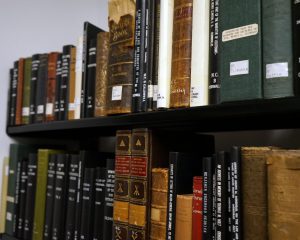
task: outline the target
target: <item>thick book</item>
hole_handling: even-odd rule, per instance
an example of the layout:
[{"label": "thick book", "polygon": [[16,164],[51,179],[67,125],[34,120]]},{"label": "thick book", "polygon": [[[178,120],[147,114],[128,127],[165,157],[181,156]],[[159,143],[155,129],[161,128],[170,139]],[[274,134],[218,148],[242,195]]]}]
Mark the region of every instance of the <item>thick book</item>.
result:
[{"label": "thick book", "polygon": [[292,1],[278,0],[262,0],[262,8],[263,16],[262,14],[263,32],[263,75],[264,97],[267,98],[277,98],[294,96],[293,62],[292,33]]},{"label": "thick book", "polygon": [[176,202],[176,217],[175,240],[192,240],[192,219],[193,221],[192,215],[192,211],[193,195],[191,194],[188,194],[184,195],[177,195]]},{"label": "thick book", "polygon": [[79,169],[79,155],[72,154],[71,156],[70,154],[70,163],[68,177],[67,199],[67,203],[65,226],[65,239],[68,240],[73,240],[74,238],[75,223],[76,205],[76,199],[78,190],[77,185],[78,187]]},{"label": "thick book", "polygon": [[13,126],[14,125],[15,125],[16,107],[17,92],[18,76],[18,61],[15,61],[14,64],[12,76],[11,92],[10,107],[9,125]]},{"label": "thick book", "polygon": [[54,118],[55,120],[59,120],[60,106],[60,92],[61,86],[62,68],[62,55],[61,53],[57,55],[56,70],[56,85],[55,94],[54,111]]},{"label": "thick book", "polygon": [[109,19],[110,41],[109,40],[110,47],[109,52],[107,98],[107,114],[115,114],[130,113],[132,104],[132,92],[134,49],[134,37],[135,15],[135,1],[127,0],[109,0]]},{"label": "thick book", "polygon": [[114,206],[113,217],[114,221],[113,230],[113,235],[114,239],[123,240],[128,239],[128,231],[129,197],[129,187],[130,173],[131,151],[131,139],[132,135],[131,130],[118,130],[116,134],[116,149],[115,151],[116,155],[115,160],[115,179],[114,202]]},{"label": "thick book", "polygon": [[23,94],[24,76],[24,70],[25,60],[24,58],[20,58],[18,62],[18,82],[17,87],[16,106],[15,125],[21,125],[22,123],[22,108]]},{"label": "thick book", "polygon": [[76,89],[76,47],[72,47],[71,49],[70,56],[69,75],[69,80],[67,93],[68,107],[67,118],[68,120],[72,120],[75,119],[75,115],[76,103],[75,101]]},{"label": "thick book", "polygon": [[300,82],[299,84],[300,78],[300,48],[298,44],[300,37],[300,1],[296,0],[292,1],[292,23],[293,43],[293,68],[294,88],[294,93],[299,96],[300,90]]},{"label": "thick book", "polygon": [[24,75],[23,90],[22,109],[22,124],[29,124],[30,108],[30,93],[31,77],[32,59],[33,58],[26,58],[24,64]]},{"label": "thick book", "polygon": [[104,116],[106,115],[106,103],[107,85],[108,75],[107,70],[108,66],[108,62],[109,40],[109,33],[107,32],[100,32],[97,36],[97,44],[96,75],[96,81],[94,90],[95,92],[95,108],[94,115],[95,117]]},{"label": "thick book", "polygon": [[4,233],[5,231],[5,219],[6,215],[7,199],[8,178],[9,174],[9,159],[10,158],[6,157],[3,159],[2,168],[2,178],[1,197],[1,203],[0,210],[2,214],[1,213],[0,220],[0,233]]},{"label": "thick book", "polygon": [[80,36],[77,41],[76,50],[76,56],[75,75],[75,107],[74,118],[76,119],[80,119],[81,97],[82,76],[82,68],[83,48],[83,36]]},{"label": "thick book", "polygon": [[193,181],[193,201],[192,220],[192,239],[195,240],[202,240],[202,230],[203,216],[202,212],[203,204],[203,177],[201,176],[194,176]]},{"label": "thick book", "polygon": [[29,121],[30,123],[34,123],[35,122],[36,106],[36,97],[37,91],[38,73],[40,61],[40,54],[35,54],[33,55],[32,56],[31,77],[30,88],[30,110]]},{"label": "thick book", "polygon": [[43,238],[45,240],[51,240],[52,238],[52,228],[54,204],[54,198],[56,175],[56,167],[57,155],[52,153],[49,157],[48,165],[47,178],[46,196],[45,211],[45,220]]},{"label": "thick book", "polygon": [[[218,65],[222,82],[221,91],[221,102],[262,98],[263,94],[262,83],[262,26],[261,22],[262,14],[261,10],[263,1],[253,0],[242,1],[236,0],[226,0],[224,1],[220,1],[219,14],[220,12],[219,21],[220,47]],[[269,30],[270,26],[267,27]]]},{"label": "thick book", "polygon": [[[170,108],[189,107],[190,105],[190,100],[191,66],[192,44],[192,29],[193,25],[192,21],[193,13],[193,0],[175,0],[174,3],[173,31],[172,46],[172,54],[170,96]],[[202,56],[203,58],[206,56]]]},{"label": "thick book", "polygon": [[23,239],[26,240],[31,240],[32,238],[33,222],[34,213],[35,199],[36,186],[37,168],[37,154],[35,153],[31,153],[29,154],[28,167],[28,177],[27,181],[26,198],[26,206],[25,211],[24,226]]}]

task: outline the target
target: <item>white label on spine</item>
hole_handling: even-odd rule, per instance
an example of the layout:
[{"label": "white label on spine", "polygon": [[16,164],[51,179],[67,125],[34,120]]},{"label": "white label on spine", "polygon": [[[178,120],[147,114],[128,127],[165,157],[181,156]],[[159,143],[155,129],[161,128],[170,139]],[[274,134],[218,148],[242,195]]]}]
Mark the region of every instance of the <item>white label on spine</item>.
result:
[{"label": "white label on spine", "polygon": [[112,101],[114,101],[121,100],[122,98],[122,86],[114,86],[112,89]]},{"label": "white label on spine", "polygon": [[5,169],[5,176],[8,176],[9,174],[9,166],[6,166]]},{"label": "white label on spine", "polygon": [[244,61],[231,62],[230,65],[230,76],[244,75],[249,74],[249,60],[242,60]]},{"label": "white label on spine", "polygon": [[72,111],[76,110],[75,109],[75,105],[76,107],[75,103],[69,103],[69,109],[67,110]]},{"label": "white label on spine", "polygon": [[223,31],[222,36],[222,41],[225,42],[234,40],[251,36],[257,35],[259,30],[258,29],[258,24],[252,24],[248,25],[235,28]]},{"label": "white label on spine", "polygon": [[199,86],[195,86],[191,88],[191,102],[197,102],[198,100],[199,98],[200,100],[201,94],[201,87]]},{"label": "white label on spine", "polygon": [[158,85],[153,85],[153,100],[156,101],[157,101],[158,89]]},{"label": "white label on spine", "polygon": [[54,107],[53,103],[47,103],[46,106],[46,115],[52,115],[53,113]]},{"label": "white label on spine", "polygon": [[267,64],[266,67],[266,78],[268,79],[275,78],[288,77],[289,75],[288,63],[286,62],[284,63],[279,63]]},{"label": "white label on spine", "polygon": [[22,116],[27,117],[25,116],[29,116],[30,111],[29,108],[30,107],[23,107],[22,110]]},{"label": "white label on spine", "polygon": [[153,98],[154,94],[154,90],[153,85],[148,85],[148,98]]},{"label": "white label on spine", "polygon": [[37,112],[37,114],[43,114],[44,112],[44,105],[38,105]]},{"label": "white label on spine", "polygon": [[6,215],[6,220],[11,221],[12,221],[12,214],[9,212],[7,212]]}]

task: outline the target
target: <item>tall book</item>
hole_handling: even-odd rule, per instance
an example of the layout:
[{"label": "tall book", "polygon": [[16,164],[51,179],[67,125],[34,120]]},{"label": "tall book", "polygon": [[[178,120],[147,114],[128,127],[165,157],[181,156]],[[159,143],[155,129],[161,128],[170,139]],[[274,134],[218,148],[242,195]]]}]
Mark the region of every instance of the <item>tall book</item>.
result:
[{"label": "tall book", "polygon": [[106,102],[107,86],[108,74],[107,70],[108,66],[108,62],[109,40],[109,33],[107,32],[100,32],[97,36],[97,46],[96,73],[95,94],[95,107],[94,116],[96,117],[101,116],[105,116],[106,114]]},{"label": "tall book", "polygon": [[151,212],[150,235],[150,239],[165,239],[165,235],[167,226],[167,211],[168,203],[167,199],[168,195],[168,182],[169,170],[166,168],[152,168],[152,174],[151,197]]},{"label": "tall book", "polygon": [[191,64],[192,46],[192,31],[193,23],[192,25],[193,9],[193,0],[175,0],[174,3],[173,31],[172,48],[171,82],[170,97],[170,107],[174,108],[183,107],[189,107],[190,105]]},{"label": "tall book", "polygon": [[208,105],[209,98],[209,94],[208,85],[210,77],[209,72],[209,38],[210,36],[209,31],[209,27],[210,1],[208,0],[200,1],[194,0],[193,3],[192,34],[192,40],[191,72],[190,100],[190,107],[202,106],[203,105]]},{"label": "tall book", "polygon": [[135,1],[127,0],[109,0],[109,18],[110,40],[109,56],[108,75],[107,98],[107,114],[116,114],[129,113],[131,112],[132,98],[132,80],[133,76],[134,46],[135,6]]},{"label": "tall book", "polygon": [[131,151],[131,130],[118,130],[116,134],[116,147],[115,154],[116,152],[115,163],[115,182],[114,199],[114,203],[113,220],[114,218],[113,233],[114,239],[122,240],[128,239],[128,231],[129,197],[129,185],[130,173]]},{"label": "tall book", "polygon": [[83,49],[83,36],[80,36],[77,41],[76,50],[76,59],[75,78],[75,109],[74,118],[76,119],[80,119],[81,97],[82,76],[82,67]]},{"label": "tall book", "polygon": [[36,54],[32,55],[32,64],[31,73],[30,92],[30,110],[29,121],[30,123],[34,123],[35,122],[36,106],[36,99],[38,76],[38,72],[40,61],[40,54]]},{"label": "tall book", "polygon": [[32,59],[33,58],[26,58],[24,64],[24,75],[23,90],[22,109],[22,124],[29,124],[30,108],[30,93],[31,77]]},{"label": "tall book", "polygon": [[22,104],[23,98],[24,72],[24,68],[25,60],[24,58],[20,58],[18,62],[18,83],[17,88],[16,105],[16,109],[15,124],[17,125],[21,125],[22,123]]},{"label": "tall book", "polygon": [[292,30],[292,1],[276,0],[267,0],[262,2],[263,36],[263,61],[264,97],[267,98],[289,97],[294,95],[293,65]]},{"label": "tall book", "polygon": [[292,19],[293,47],[293,54],[294,52],[293,60],[293,64],[294,90],[295,94],[299,95],[300,89],[299,80],[300,82],[300,49],[298,45],[298,44],[300,37],[300,1],[296,0],[292,1]]},{"label": "tall book", "polygon": [[55,120],[59,120],[60,106],[60,92],[61,86],[62,68],[62,55],[61,53],[57,55],[56,70],[56,86],[55,95],[54,112],[54,118]]},{"label": "tall book", "polygon": [[193,199],[192,226],[192,239],[195,240],[202,240],[202,230],[203,216],[202,212],[203,204],[203,177],[201,176],[194,176],[193,181]]},{"label": "tall book", "polygon": [[35,199],[36,186],[37,168],[37,154],[35,153],[31,153],[29,154],[28,167],[28,177],[27,181],[26,198],[25,218],[24,223],[24,230],[23,239],[26,240],[32,240],[33,220],[34,213]]},{"label": "tall book", "polygon": [[77,53],[76,47],[72,47],[71,49],[70,56],[69,77],[68,92],[67,96],[68,100],[68,109],[67,118],[68,120],[72,120],[75,119],[75,114],[76,104],[75,100],[76,90],[76,51]]},{"label": "tall book", "polygon": [[11,126],[15,125],[16,107],[17,92],[18,76],[18,61],[15,61],[14,64],[12,76],[11,92],[10,107],[10,119],[9,123]]},{"label": "tall book", "polygon": [[192,210],[193,196],[192,194],[189,194],[185,195],[177,195],[176,204],[176,230],[175,239],[178,240],[192,240]]},{"label": "tall book", "polygon": [[174,4],[174,0],[165,0],[160,2],[160,20],[159,43],[159,49],[158,72],[158,87],[157,104],[157,108],[169,108],[170,104],[170,92],[171,72],[172,50],[172,40],[173,26]]},{"label": "tall book", "polygon": [[39,149],[38,152],[37,178],[36,183],[37,181],[35,197],[33,225],[32,240],[42,240],[43,238],[43,234],[45,219],[45,211],[40,211],[40,209],[45,209],[46,202],[47,182],[47,176],[48,168],[49,156],[52,154],[56,154],[60,152],[61,151],[50,149]]},{"label": "tall book", "polygon": [[262,26],[261,21],[262,15],[261,11],[262,5],[262,1],[252,0],[243,1],[233,0],[235,1],[227,0],[223,1],[220,1],[219,15],[219,33],[223,35],[220,39],[220,49],[218,63],[220,71],[220,76],[222,76],[221,98],[221,102],[230,101],[262,98],[263,94],[262,87]]},{"label": "tall book", "polygon": [[6,215],[7,199],[8,178],[9,174],[9,158],[7,157],[5,157],[3,161],[2,168],[2,178],[1,197],[1,206],[0,210],[1,214],[0,219],[0,233],[4,233],[5,231],[5,219]]}]

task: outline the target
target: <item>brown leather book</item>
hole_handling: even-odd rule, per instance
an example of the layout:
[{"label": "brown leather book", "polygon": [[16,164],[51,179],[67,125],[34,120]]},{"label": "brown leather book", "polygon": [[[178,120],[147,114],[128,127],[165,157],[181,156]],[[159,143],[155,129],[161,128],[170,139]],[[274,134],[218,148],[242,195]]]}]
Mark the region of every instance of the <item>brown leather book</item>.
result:
[{"label": "brown leather book", "polygon": [[107,72],[108,62],[109,40],[109,33],[107,32],[100,32],[97,36],[97,56],[96,63],[97,61],[96,68],[96,77],[95,98],[95,117],[100,116],[105,116],[106,114],[106,104],[107,82],[107,76],[108,78]]},{"label": "brown leather book", "polygon": [[71,49],[70,56],[70,60],[69,79],[69,83],[68,88],[69,86],[68,93],[68,99],[69,97],[68,106],[68,120],[72,120],[75,119],[75,84],[76,84],[75,80],[75,76],[76,58],[76,47],[72,47]]},{"label": "brown leather book", "polygon": [[17,92],[16,109],[15,124],[17,125],[21,125],[22,123],[22,110],[23,92],[24,73],[25,58],[21,58],[19,59],[18,70],[18,75]]},{"label": "brown leather book", "polygon": [[176,206],[176,221],[175,236],[175,240],[192,240],[192,210],[193,212],[192,204],[193,200],[193,196],[192,194],[190,195],[177,195]]},{"label": "brown leather book", "polygon": [[174,3],[173,35],[172,52],[171,82],[170,101],[170,107],[174,108],[183,107],[189,107],[190,103],[190,93],[191,71],[191,65],[192,33],[192,24],[193,0],[175,0]]},{"label": "brown leather book", "polygon": [[48,72],[47,87],[46,106],[46,113],[45,115],[46,121],[53,121],[54,119],[54,109],[56,89],[56,70],[58,54],[60,53],[56,52],[50,52],[48,56]]},{"label": "brown leather book", "polygon": [[155,240],[165,240],[166,238],[167,211],[168,201],[167,202],[168,190],[168,179],[169,175],[168,174],[169,170],[165,168],[152,168],[152,175],[151,198],[151,216],[150,235],[150,239]]},{"label": "brown leather book", "polygon": [[135,1],[131,0],[109,0],[109,22],[110,38],[108,74],[107,101],[107,114],[116,114],[129,113],[131,112],[132,94],[133,69],[134,51],[134,37],[135,15]]},{"label": "brown leather book", "polygon": [[299,239],[300,229],[300,186],[300,150],[274,150],[267,156],[268,192],[268,229],[269,239],[275,240],[290,239]]}]

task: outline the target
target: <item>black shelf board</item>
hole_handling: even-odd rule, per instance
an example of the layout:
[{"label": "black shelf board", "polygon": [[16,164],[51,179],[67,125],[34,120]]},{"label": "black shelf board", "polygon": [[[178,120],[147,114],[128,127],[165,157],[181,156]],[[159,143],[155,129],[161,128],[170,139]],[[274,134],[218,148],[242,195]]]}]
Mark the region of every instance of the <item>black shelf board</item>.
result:
[{"label": "black shelf board", "polygon": [[3,234],[1,239],[4,240],[18,240],[18,239],[9,235],[5,234]]},{"label": "black shelf board", "polygon": [[189,130],[203,132],[236,131],[244,130],[291,129],[300,127],[300,98],[293,98],[253,100],[234,102],[192,108],[172,109],[160,111],[111,116],[67,121],[59,121],[33,124],[21,126],[7,127],[7,135],[14,137],[59,137],[61,138],[66,137],[97,136],[114,134],[117,129],[144,127],[182,131]]}]

